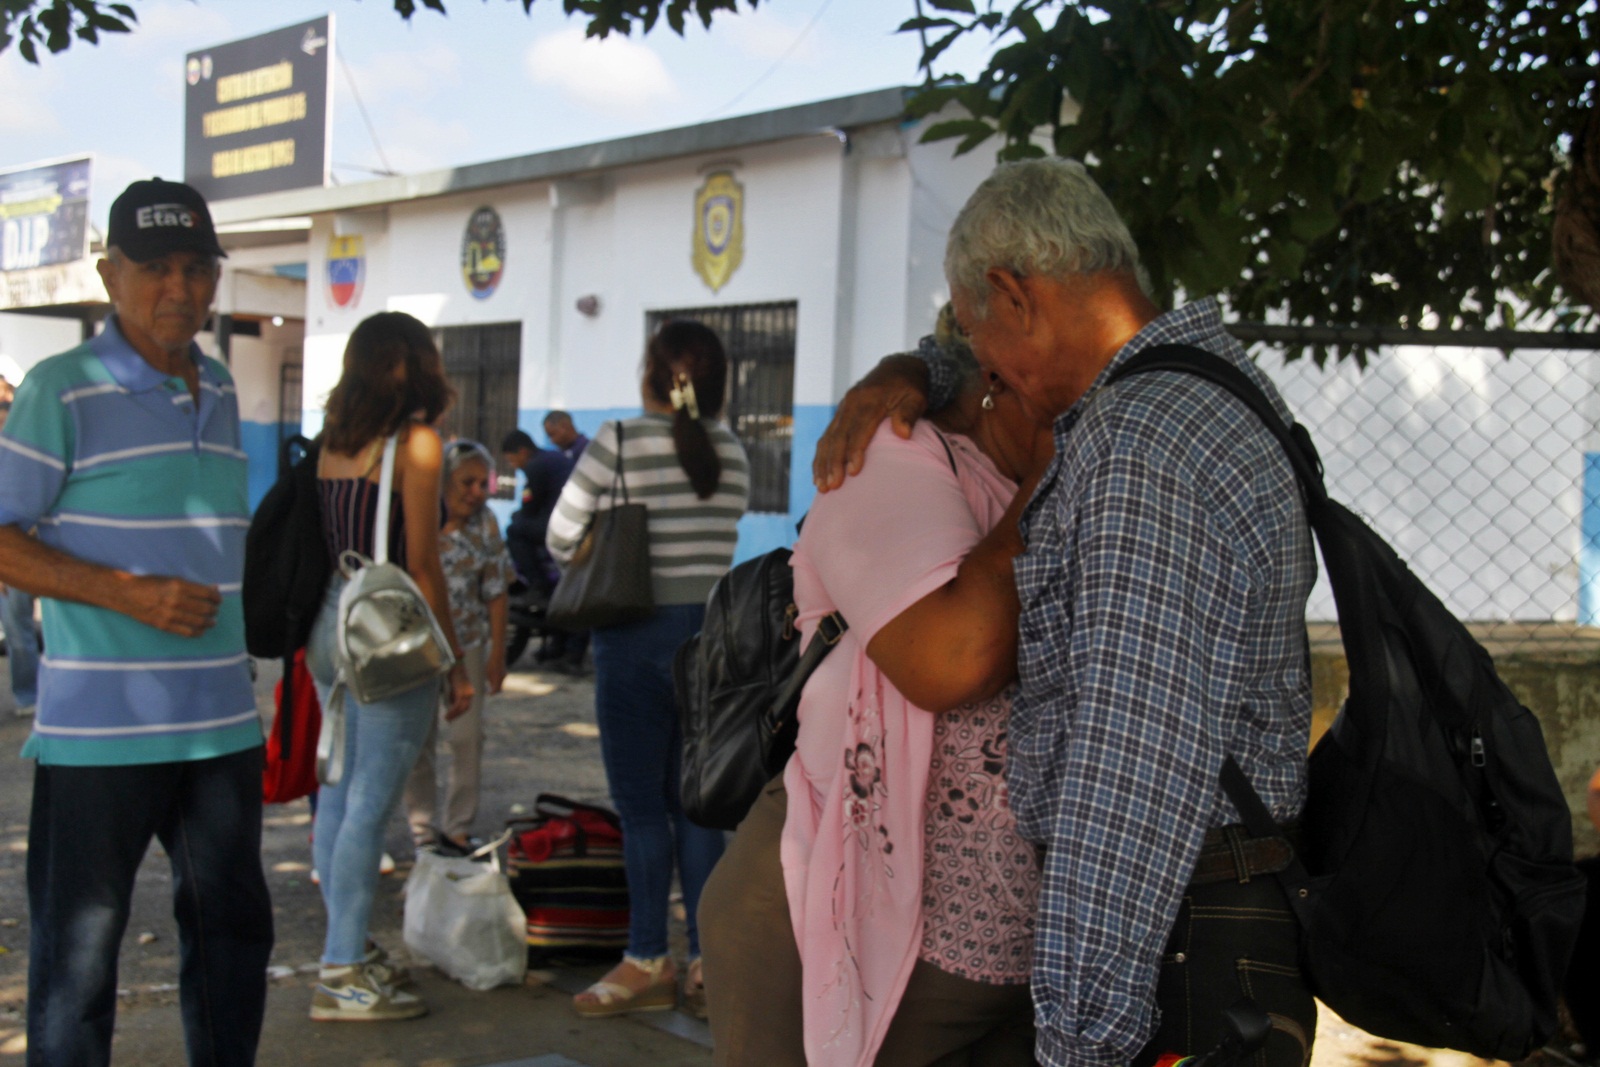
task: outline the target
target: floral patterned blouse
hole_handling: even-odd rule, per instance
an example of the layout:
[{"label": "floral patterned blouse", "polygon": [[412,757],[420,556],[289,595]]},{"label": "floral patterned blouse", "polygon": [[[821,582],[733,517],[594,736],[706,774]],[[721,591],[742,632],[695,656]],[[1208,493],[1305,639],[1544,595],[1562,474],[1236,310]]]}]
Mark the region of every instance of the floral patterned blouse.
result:
[{"label": "floral patterned blouse", "polygon": [[1009,804],[1004,769],[1011,689],[989,700],[965,705],[937,715],[926,798],[923,886],[923,934],[919,957],[948,973],[990,984],[1018,984],[1028,980],[1031,967],[1035,909],[1041,880],[1037,850],[1019,835]]},{"label": "floral patterned blouse", "polygon": [[463,648],[487,646],[491,639],[488,604],[507,592],[513,570],[494,515],[488,508],[482,508],[456,531],[441,534],[441,560],[447,585],[451,614],[458,641]]}]

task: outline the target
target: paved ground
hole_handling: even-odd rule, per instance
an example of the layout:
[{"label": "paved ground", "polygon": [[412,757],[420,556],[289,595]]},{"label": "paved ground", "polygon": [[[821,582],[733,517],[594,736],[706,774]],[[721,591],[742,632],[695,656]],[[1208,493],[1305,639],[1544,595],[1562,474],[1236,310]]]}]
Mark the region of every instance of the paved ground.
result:
[{"label": "paved ground", "polygon": [[[417,981],[433,1012],[419,1021],[368,1026],[309,1023],[306,1015],[323,931],[323,913],[308,867],[309,808],[302,802],[268,809],[263,849],[278,928],[266,1029],[259,1061],[262,1067],[472,1067],[485,1064],[524,1067],[687,1067],[711,1063],[705,1026],[677,1012],[609,1020],[581,1020],[570,1011],[569,996],[604,969],[544,971],[524,986],[476,994],[423,967]],[[588,679],[519,671],[508,680],[507,693],[489,702],[485,787],[478,830],[490,832],[544,790],[604,803],[607,797],[593,718],[593,690]],[[138,877],[134,913],[123,947],[115,1062],[143,1067],[180,1067],[185,1063],[176,1003],[176,931],[170,915],[170,882],[164,857],[155,846]],[[0,762],[0,817],[0,1067],[22,1061],[27,938],[24,872],[31,765],[12,759],[26,738],[28,724],[14,716],[8,689],[0,685]],[[1312,1067],[1476,1067],[1484,1061],[1375,1039],[1324,1012]],[[401,895],[410,842],[398,817],[390,828],[388,846],[403,867],[382,883],[373,932],[390,949],[400,949]],[[258,686],[263,708],[271,703],[268,676]],[[1563,1067],[1561,1060],[1547,1060],[1543,1067]]]},{"label": "paved ground", "polygon": [[[709,1038],[703,1024],[677,1013],[608,1020],[582,1020],[570,1012],[569,994],[594,979],[604,968],[539,973],[524,987],[474,993],[424,967],[417,980],[433,1011],[422,1020],[369,1026],[309,1023],[307,1010],[325,923],[317,889],[309,880],[309,806],[302,802],[267,808],[263,853],[278,927],[266,1028],[259,1061],[263,1067],[335,1064],[339,1067],[453,1067],[533,1061],[528,1067],[628,1067],[645,1063],[673,1067],[710,1064]],[[489,701],[484,793],[478,829],[487,834],[544,790],[605,804],[608,800],[594,723],[592,683],[560,675],[518,671],[508,680],[507,693]],[[180,1067],[185,1061],[175,993],[177,937],[170,911],[170,878],[165,858],[156,844],[138,876],[133,916],[123,945],[114,1062],[149,1067]],[[22,1062],[28,927],[24,879],[31,765],[14,759],[30,728],[13,713],[9,690],[0,684],[0,762],[0,807],[0,1065]],[[410,857],[409,835],[398,816],[389,828],[388,847],[402,867],[381,883],[374,933],[386,946],[401,951],[401,892]],[[262,707],[270,707],[269,676],[257,685]]]}]

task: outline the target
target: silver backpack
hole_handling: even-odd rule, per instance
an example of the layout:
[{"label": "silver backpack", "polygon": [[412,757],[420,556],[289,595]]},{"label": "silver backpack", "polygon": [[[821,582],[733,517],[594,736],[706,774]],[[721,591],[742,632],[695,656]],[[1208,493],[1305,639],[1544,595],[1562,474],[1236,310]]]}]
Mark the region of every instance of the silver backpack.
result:
[{"label": "silver backpack", "polygon": [[351,549],[342,552],[338,563],[346,582],[339,596],[335,643],[336,676],[324,714],[318,745],[318,777],[325,785],[336,785],[342,776],[344,740],[344,692],[349,689],[362,704],[380,701],[442,678],[455,663],[449,644],[423,593],[405,569],[388,561],[390,502],[397,437],[392,434],[385,443],[379,486],[373,560]]}]

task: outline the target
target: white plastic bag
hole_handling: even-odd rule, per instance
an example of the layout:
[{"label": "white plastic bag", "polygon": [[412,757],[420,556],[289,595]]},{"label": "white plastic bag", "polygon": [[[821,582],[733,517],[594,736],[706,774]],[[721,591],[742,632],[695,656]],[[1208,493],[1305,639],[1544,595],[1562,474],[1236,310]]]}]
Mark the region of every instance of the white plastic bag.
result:
[{"label": "white plastic bag", "polygon": [[527,966],[525,914],[511,893],[508,879],[501,871],[496,842],[484,846],[490,858],[487,862],[441,856],[431,852],[420,852],[405,887],[404,940],[412,955],[426,960],[469,988],[480,991],[523,981]]}]

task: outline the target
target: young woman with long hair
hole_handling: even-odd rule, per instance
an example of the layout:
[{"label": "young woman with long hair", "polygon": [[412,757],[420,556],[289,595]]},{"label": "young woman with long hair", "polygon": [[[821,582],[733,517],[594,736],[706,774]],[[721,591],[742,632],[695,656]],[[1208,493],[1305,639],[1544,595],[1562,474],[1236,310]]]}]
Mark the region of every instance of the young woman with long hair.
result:
[{"label": "young woman with long hair", "polygon": [[[452,623],[440,553],[441,441],[431,425],[447,409],[453,395],[431,334],[420,321],[402,312],[380,312],[360,322],[345,349],[343,374],[328,397],[318,470],[324,530],[332,560],[349,548],[372,558],[378,507],[390,509],[388,559],[406,569],[422,591],[458,659],[450,674],[447,719],[461,715],[471,704],[473,692]],[[347,693],[343,774],[338,784],[319,790],[312,848],[329,923],[310,1016],[316,1020],[378,1021],[416,1017],[427,1010],[421,999],[404,987],[410,980],[367,935],[377,883],[383,833],[428,733],[438,697],[437,683],[430,682],[390,698],[365,705]],[[334,652],[338,598],[345,580],[335,571],[309,642],[306,662],[326,703],[336,672]],[[378,500],[381,458],[389,436],[398,438],[390,500]]]}]

